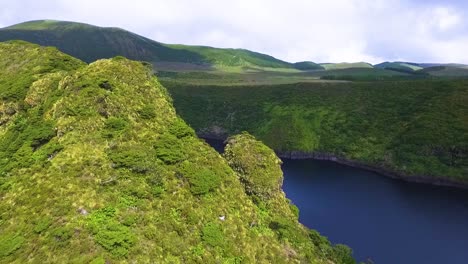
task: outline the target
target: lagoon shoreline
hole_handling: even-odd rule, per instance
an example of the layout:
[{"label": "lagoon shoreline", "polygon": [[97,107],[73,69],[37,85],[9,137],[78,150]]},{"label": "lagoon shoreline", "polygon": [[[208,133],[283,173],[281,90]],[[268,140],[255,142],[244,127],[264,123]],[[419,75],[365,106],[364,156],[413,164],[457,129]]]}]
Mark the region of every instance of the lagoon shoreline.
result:
[{"label": "lagoon shoreline", "polygon": [[[303,160],[307,159],[318,160],[325,160],[352,167],[374,172],[386,177],[387,177],[408,182],[455,188],[468,190],[468,182],[459,181],[440,177],[420,175],[409,175],[402,172],[399,172],[379,166],[365,163],[355,160],[348,159],[334,155],[334,154],[323,152],[314,152],[292,151],[279,151],[275,150],[275,153],[282,159]],[[203,139],[224,141],[228,138],[225,134],[202,133],[198,133],[198,136]]]}]

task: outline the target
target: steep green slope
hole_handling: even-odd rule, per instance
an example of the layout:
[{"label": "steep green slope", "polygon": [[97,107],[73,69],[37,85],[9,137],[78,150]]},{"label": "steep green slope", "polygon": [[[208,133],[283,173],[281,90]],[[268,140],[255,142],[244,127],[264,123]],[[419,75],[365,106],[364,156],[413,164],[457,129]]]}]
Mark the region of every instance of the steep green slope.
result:
[{"label": "steep green slope", "polygon": [[91,62],[103,58],[109,58],[119,55],[132,59],[153,62],[161,62],[158,67],[199,69],[199,66],[204,66],[200,69],[208,70],[212,67],[248,67],[292,68],[291,64],[274,58],[270,56],[242,49],[222,49],[207,47],[179,45],[169,45],[157,42],[119,28],[104,28],[81,23],[45,20],[27,22],[0,29],[0,41],[19,39],[46,46],[54,46],[64,52],[87,62]]},{"label": "steep green slope", "polygon": [[163,44],[151,40],[119,28],[103,28],[81,23],[57,21],[31,21],[5,28],[0,30],[0,41],[19,39],[45,46],[52,46],[56,47],[63,52],[78,58],[84,61],[89,62],[104,58],[110,58],[119,55],[127,57],[131,59],[150,61],[165,61],[186,62],[203,63],[203,57],[197,54],[183,50],[178,50],[167,47]]},{"label": "steep green slope", "polygon": [[468,82],[460,80],[440,81],[357,82],[353,83],[311,83],[284,85],[240,86],[200,86],[165,82],[174,99],[175,105],[182,117],[204,136],[214,136],[223,137],[243,131],[248,131],[276,150],[286,154],[292,151],[330,155],[352,160],[408,176],[423,176],[430,179],[447,179],[468,184]]},{"label": "steep green slope", "polygon": [[237,155],[254,156],[261,161],[274,159],[275,163],[248,163],[249,168],[262,166],[264,176],[282,177],[276,156],[259,142],[250,140],[245,143],[253,148],[229,156],[229,163],[208,145],[196,137],[193,130],[178,117],[165,90],[153,76],[147,64],[131,61],[121,57],[108,60],[100,60],[88,65],[52,49],[25,43],[0,43],[0,88],[5,92],[20,86],[22,98],[8,93],[2,95],[0,105],[14,105],[14,111],[1,111],[1,117],[8,116],[0,127],[0,263],[242,263],[354,263],[347,248],[342,246],[332,247],[326,239],[298,224],[296,211],[278,187],[271,198],[259,200],[249,195],[240,180],[243,176],[229,166],[236,159],[234,169],[247,162]]}]

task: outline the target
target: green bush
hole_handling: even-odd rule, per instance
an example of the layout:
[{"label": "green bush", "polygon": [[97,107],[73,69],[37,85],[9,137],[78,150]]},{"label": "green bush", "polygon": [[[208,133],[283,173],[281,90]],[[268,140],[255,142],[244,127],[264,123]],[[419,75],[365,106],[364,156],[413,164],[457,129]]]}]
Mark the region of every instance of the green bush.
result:
[{"label": "green bush", "polygon": [[337,263],[348,264],[355,264],[356,262],[353,257],[352,254],[353,254],[352,250],[348,246],[340,244],[336,244],[334,248],[334,256],[337,262]]},{"label": "green bush", "polygon": [[52,223],[51,219],[49,218],[42,218],[37,222],[35,227],[34,228],[34,232],[39,233],[40,233],[47,229]]},{"label": "green bush", "polygon": [[178,138],[182,138],[190,136],[195,136],[195,134],[194,130],[185,123],[182,119],[178,118],[170,125],[169,130],[169,132],[174,135]]},{"label": "green bush", "polygon": [[300,214],[299,208],[295,205],[291,203],[290,202],[289,206],[294,215],[295,215],[296,219],[300,218],[299,217],[299,212]]},{"label": "green bush", "polygon": [[100,257],[94,259],[89,263],[92,264],[106,264],[106,261],[104,257],[100,256]]},{"label": "green bush", "polygon": [[58,243],[66,243],[71,238],[73,234],[73,230],[68,227],[64,226],[57,228],[56,229],[52,231],[52,234],[55,239]]},{"label": "green bush", "polygon": [[190,190],[193,194],[198,195],[202,195],[214,190],[220,186],[222,180],[218,175],[211,170],[206,168],[199,168],[190,163],[185,163],[179,171],[189,182],[190,186]]},{"label": "green bush", "polygon": [[22,236],[15,234],[8,234],[0,233],[0,256],[3,257],[10,255],[12,253],[17,250],[21,247],[25,240]]},{"label": "green bush", "polygon": [[333,254],[333,248],[329,240],[325,237],[315,230],[309,230],[309,237],[313,244],[318,248],[320,253],[324,256],[329,256]]},{"label": "green bush", "polygon": [[105,129],[103,132],[103,136],[107,138],[111,138],[116,137],[122,134],[129,125],[128,121],[123,118],[115,117],[110,117],[106,120],[105,125]]},{"label": "green bush", "polygon": [[183,146],[178,138],[171,134],[165,133],[159,137],[154,146],[156,152],[155,153],[158,158],[167,164],[174,164],[184,160],[186,156],[183,151]]},{"label": "green bush", "polygon": [[291,221],[287,219],[277,216],[271,221],[269,225],[270,229],[271,229],[276,232],[279,238],[283,240],[287,240],[294,243],[299,242],[295,240],[301,235],[297,235],[299,231],[297,229]]},{"label": "green bush", "polygon": [[220,225],[215,223],[208,223],[203,227],[202,232],[202,240],[207,244],[213,247],[222,247],[224,239],[224,236]]},{"label": "green bush", "polygon": [[100,229],[94,236],[97,243],[117,257],[124,257],[128,254],[129,250],[136,242],[136,238],[129,228],[115,221],[110,221],[105,224],[101,225]]},{"label": "green bush", "polygon": [[136,242],[136,238],[130,228],[120,223],[116,219],[116,209],[112,207],[106,207],[91,214],[88,219],[88,226],[93,234],[95,241],[105,249],[115,256],[118,257],[125,257],[128,253],[130,249]]},{"label": "green bush", "polygon": [[156,115],[155,107],[150,105],[145,105],[145,106],[141,108],[138,112],[139,116],[144,119],[151,119],[157,116]]},{"label": "green bush", "polygon": [[154,150],[149,147],[147,147],[136,145],[131,146],[118,147],[111,149],[108,153],[109,158],[110,158],[114,164],[115,168],[127,168],[138,173],[147,173],[155,168],[156,162],[153,157],[155,156]]}]

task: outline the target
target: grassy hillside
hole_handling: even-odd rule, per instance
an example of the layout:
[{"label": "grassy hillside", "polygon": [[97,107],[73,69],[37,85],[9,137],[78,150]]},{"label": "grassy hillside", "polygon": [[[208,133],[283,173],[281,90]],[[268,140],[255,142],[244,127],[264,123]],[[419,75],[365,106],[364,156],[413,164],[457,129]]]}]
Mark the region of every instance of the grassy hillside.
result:
[{"label": "grassy hillside", "polygon": [[419,71],[422,73],[428,74],[432,76],[441,77],[455,77],[463,78],[467,76],[468,76],[468,67],[464,66],[460,66],[447,65],[443,66],[436,66],[425,68]]},{"label": "grassy hillside", "polygon": [[171,67],[209,70],[215,68],[231,67],[278,68],[292,68],[291,64],[274,58],[270,56],[242,49],[222,49],[207,47],[163,44],[118,28],[104,28],[81,23],[45,20],[27,22],[0,29],[0,41],[19,39],[46,46],[54,46],[62,51],[86,62],[90,62],[104,58],[109,58],[119,55],[132,59],[153,62],[164,62],[159,67]]},{"label": "grassy hillside", "polygon": [[241,86],[222,87],[171,83],[165,83],[174,99],[175,105],[182,117],[202,134],[222,137],[242,131],[248,131],[278,151],[324,152],[409,175],[421,175],[437,178],[449,178],[468,183],[468,82],[460,80],[444,81],[405,81],[337,83],[310,83],[283,85]]},{"label": "grassy hillside", "polygon": [[361,62],[349,63],[344,62],[342,63],[321,63],[320,66],[327,70],[345,69],[354,68],[372,68],[374,67],[370,64],[365,62]]},{"label": "grassy hillside", "polygon": [[[413,79],[448,78],[466,78],[468,74],[463,65],[443,65],[447,69],[439,70],[440,64],[424,64],[397,62],[388,62],[373,66],[367,62],[345,63],[328,63],[318,64],[309,61],[290,63],[279,60],[271,56],[242,49],[223,49],[210,47],[166,44],[161,43],[118,28],[104,28],[82,23],[47,20],[37,20],[23,23],[0,29],[0,41],[15,40],[22,40],[46,46],[54,46],[64,52],[89,63],[101,58],[111,58],[115,56],[124,56],[131,59],[151,62],[155,70],[161,78],[197,84],[221,84],[225,85],[240,84],[248,85],[265,84],[279,84],[303,82],[316,82],[321,79],[326,80],[365,81]],[[421,70],[430,66],[438,67]]]},{"label": "grassy hillside", "polygon": [[416,64],[409,63],[403,62],[385,62],[373,66],[376,68],[387,69],[405,72],[409,72],[409,73],[417,71],[423,69],[423,67],[421,67]]},{"label": "grassy hillside", "polygon": [[[0,121],[0,263],[295,263],[353,263],[349,248],[341,245],[332,246],[327,239],[299,224],[297,210],[285,197],[281,189],[282,176],[277,157],[265,146],[251,137],[242,136],[230,144],[232,150],[226,159],[197,137],[189,126],[177,116],[167,92],[153,76],[148,64],[128,60],[122,57],[97,61],[89,65],[53,49],[22,42],[0,43]],[[252,186],[262,189],[271,185],[261,180],[270,175],[278,180],[274,189],[269,189],[268,195],[249,192]],[[249,177],[253,185],[241,184],[241,177]],[[241,152],[236,144],[250,147]],[[260,179],[249,171],[262,172]],[[239,166],[250,170],[238,171]]]}]

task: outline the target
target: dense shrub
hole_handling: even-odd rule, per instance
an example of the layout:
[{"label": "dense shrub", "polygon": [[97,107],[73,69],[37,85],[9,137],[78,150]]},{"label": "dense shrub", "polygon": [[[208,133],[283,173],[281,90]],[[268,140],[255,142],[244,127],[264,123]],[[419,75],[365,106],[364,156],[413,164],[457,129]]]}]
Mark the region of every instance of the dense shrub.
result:
[{"label": "dense shrub", "polygon": [[220,186],[221,182],[221,178],[216,173],[209,169],[205,168],[200,168],[196,166],[191,163],[187,162],[182,165],[179,171],[188,181],[190,185],[190,189],[193,194],[198,195],[204,194],[214,190]]},{"label": "dense shrub", "polygon": [[106,207],[91,214],[88,219],[88,225],[93,235],[96,242],[111,253],[117,257],[125,257],[128,253],[130,249],[136,242],[136,238],[134,234],[130,229],[130,228],[120,223],[116,219],[116,209],[110,207]]},{"label": "dense shrub", "polygon": [[116,168],[127,168],[136,172],[141,173],[145,173],[150,171],[154,169],[156,165],[155,154],[154,150],[149,146],[131,145],[133,146],[124,146],[116,147],[108,151],[108,155],[114,164]]},{"label": "dense shrub", "polygon": [[185,159],[185,155],[183,151],[183,146],[178,138],[173,135],[169,133],[165,133],[158,138],[154,145],[156,156],[167,164],[174,164],[181,161]]},{"label": "dense shrub", "polygon": [[40,233],[47,229],[52,223],[51,219],[47,217],[39,220],[36,224],[35,229],[34,227],[34,232],[39,233]]},{"label": "dense shrub", "polygon": [[215,223],[208,223],[203,227],[202,232],[202,240],[207,244],[213,247],[220,247],[224,244],[223,243],[224,236],[220,225]]},{"label": "dense shrub", "polygon": [[151,119],[155,117],[156,117],[156,111],[154,106],[148,105],[144,105],[138,112],[139,116],[144,119]]},{"label": "dense shrub", "polygon": [[194,130],[185,123],[182,119],[178,118],[174,120],[174,122],[170,125],[169,130],[169,132],[173,135],[174,135],[178,138],[182,138],[190,136],[194,136],[195,134]]},{"label": "dense shrub", "polygon": [[24,242],[25,240],[23,237],[17,234],[10,234],[0,233],[0,257],[4,257],[9,255],[20,248]]},{"label": "dense shrub", "polygon": [[353,257],[352,255],[352,251],[348,246],[340,244],[337,244],[334,248],[334,256],[337,262],[337,263],[350,264],[355,264],[356,262]]},{"label": "dense shrub", "polygon": [[115,137],[121,135],[129,125],[128,121],[126,119],[118,117],[110,117],[106,120],[105,125],[105,129],[103,132],[104,137],[109,138]]}]

